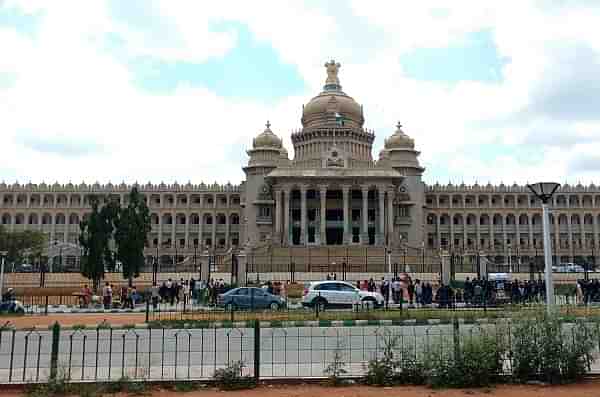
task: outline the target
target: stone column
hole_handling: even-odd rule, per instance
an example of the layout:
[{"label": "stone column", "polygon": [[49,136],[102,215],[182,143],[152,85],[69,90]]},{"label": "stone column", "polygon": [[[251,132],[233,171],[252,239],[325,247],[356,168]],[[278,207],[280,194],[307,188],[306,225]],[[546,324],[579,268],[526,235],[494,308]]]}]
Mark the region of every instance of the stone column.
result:
[{"label": "stone column", "polygon": [[351,240],[349,233],[349,191],[350,191],[348,186],[342,186],[343,198],[343,240],[344,244],[348,244]]},{"label": "stone column", "polygon": [[378,187],[379,203],[379,226],[377,236],[378,234],[378,245],[384,245],[385,243],[385,192],[382,187]]},{"label": "stone column", "polygon": [[158,243],[159,249],[162,248],[162,223],[163,225],[162,213],[158,212]]},{"label": "stone column", "polygon": [[191,219],[190,213],[186,211],[185,215],[184,213],[185,219],[185,235],[184,235],[186,246],[186,251],[189,249],[190,245],[190,241],[189,231]]},{"label": "stone column", "polygon": [[571,221],[572,219],[572,215],[568,213],[567,218],[567,225],[568,235],[569,249],[569,253],[570,261],[573,262],[574,260],[573,233]]},{"label": "stone column", "polygon": [[[198,250],[202,250],[205,245],[203,239],[203,221],[204,217],[202,212],[200,211],[198,214],[199,218],[198,241]],[[197,258],[197,265],[198,263],[198,256]]]},{"label": "stone column", "polygon": [[368,244],[368,192],[368,188],[362,187],[362,209],[361,218],[362,222],[361,241],[362,245]]},{"label": "stone column", "polygon": [[217,215],[216,211],[213,211],[211,215],[212,215],[212,221],[213,219],[212,226],[211,242],[212,247],[216,247],[217,246],[216,241],[216,235],[217,221],[216,217]]},{"label": "stone column", "polygon": [[326,200],[327,186],[321,186],[320,189],[320,245],[326,245]]},{"label": "stone column", "polygon": [[172,225],[171,223],[172,228],[171,235],[172,245],[171,249],[173,249],[175,248],[177,243],[176,239],[177,221],[177,214],[178,213],[174,212],[171,214],[172,218]]},{"label": "stone column", "polygon": [[274,210],[273,219],[275,223],[275,239],[277,244],[280,244],[282,240],[282,234],[281,236],[282,228],[282,191],[278,189],[274,191],[275,203]]},{"label": "stone column", "polygon": [[598,248],[598,229],[597,218],[593,213],[592,215],[592,219],[593,241],[594,247],[595,249]]},{"label": "stone column", "polygon": [[450,260],[451,260],[449,252],[444,250],[441,254],[441,280],[440,280],[443,285],[449,285],[451,278],[451,265]]},{"label": "stone column", "polygon": [[[556,265],[560,264],[561,251],[560,242],[560,233],[559,218],[560,214],[556,213],[557,214],[551,214],[553,215],[554,223],[554,232],[555,234],[554,239],[555,249],[551,251],[551,255],[552,257],[555,253],[556,255]],[[551,227],[551,224],[548,226]]]},{"label": "stone column", "polygon": [[286,188],[284,192],[284,199],[283,203],[284,215],[284,237],[283,242],[289,245],[291,243],[290,234],[290,200],[291,192],[290,188]]},{"label": "stone column", "polygon": [[387,197],[388,203],[387,204],[388,210],[387,208],[388,216],[388,244],[392,246],[394,239],[394,222],[393,199],[393,192],[392,190],[388,190]]},{"label": "stone column", "polygon": [[529,234],[528,240],[529,238],[528,245],[528,249],[530,252],[534,249],[533,242],[533,224],[532,226],[533,216],[535,214],[532,214],[531,217],[528,215],[526,215],[528,224],[528,236]]},{"label": "stone column", "polygon": [[476,215],[476,236],[477,240],[475,246],[477,249],[481,249],[480,245],[481,241],[481,232],[480,227],[481,219],[481,215],[480,213],[477,217]]},{"label": "stone column", "polygon": [[300,186],[301,202],[301,223],[300,244],[307,244],[308,241],[306,231],[307,233],[306,223],[307,225],[307,203],[306,198],[307,190],[306,186]]},{"label": "stone column", "polygon": [[230,233],[230,215],[232,215],[228,212],[226,212],[225,215],[226,218],[224,219],[226,220],[225,225],[225,248],[228,248],[230,244],[230,237],[229,239]]}]

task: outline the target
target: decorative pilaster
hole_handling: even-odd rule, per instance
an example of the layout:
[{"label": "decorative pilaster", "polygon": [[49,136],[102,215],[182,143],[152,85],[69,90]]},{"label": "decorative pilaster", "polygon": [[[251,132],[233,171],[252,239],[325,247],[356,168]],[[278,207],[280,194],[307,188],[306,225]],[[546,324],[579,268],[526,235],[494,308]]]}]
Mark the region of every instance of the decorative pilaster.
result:
[{"label": "decorative pilaster", "polygon": [[230,240],[229,236],[230,238],[230,213],[226,212],[225,215],[225,248],[228,248],[229,246]]},{"label": "decorative pilaster", "polygon": [[378,187],[379,207],[379,215],[378,213],[379,226],[377,231],[378,241],[378,245],[385,245],[385,204],[385,192],[382,187]]},{"label": "decorative pilaster", "polygon": [[289,187],[284,190],[283,208],[284,210],[284,240],[283,238],[284,244],[288,245],[291,243],[290,234],[290,201],[291,191]]},{"label": "decorative pilaster", "polygon": [[327,186],[320,186],[320,214],[319,218],[320,226],[320,245],[326,245],[326,200]]},{"label": "decorative pilaster", "polygon": [[307,244],[308,241],[306,233],[307,229],[306,230],[307,218],[307,205],[306,198],[307,190],[306,186],[300,186],[301,202],[301,227],[300,240],[300,244]]},{"label": "decorative pilaster", "polygon": [[362,210],[361,217],[362,223],[361,240],[361,244],[367,245],[369,241],[368,234],[368,188],[363,187],[361,191],[362,191]]},{"label": "decorative pilaster", "polygon": [[388,245],[394,245],[394,222],[393,199],[393,191],[388,189],[387,196],[387,204],[388,210],[387,208],[388,222],[388,235],[387,237]]},{"label": "decorative pilaster", "polygon": [[282,234],[281,236],[282,226],[282,191],[279,189],[274,190],[275,203],[274,210],[273,219],[275,223],[275,242],[280,245],[282,241]]},{"label": "decorative pilaster", "polygon": [[343,198],[343,240],[344,244],[348,244],[351,240],[349,234],[349,186],[342,186]]},{"label": "decorative pilaster", "polygon": [[[217,246],[216,237],[217,219],[217,215],[216,211],[212,211],[212,218],[213,222],[212,222],[211,245],[213,248]],[[214,201],[216,204],[216,197]]]},{"label": "decorative pilaster", "polygon": [[175,248],[177,243],[176,238],[177,220],[177,216],[176,212],[174,212],[170,215],[172,216],[171,231],[171,240],[172,244],[171,248]]}]

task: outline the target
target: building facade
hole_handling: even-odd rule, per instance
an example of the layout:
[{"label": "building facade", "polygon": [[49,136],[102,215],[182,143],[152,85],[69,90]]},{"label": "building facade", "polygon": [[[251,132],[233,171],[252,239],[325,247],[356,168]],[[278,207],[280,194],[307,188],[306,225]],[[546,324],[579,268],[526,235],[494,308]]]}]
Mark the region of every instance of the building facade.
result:
[{"label": "building facade", "polygon": [[[327,75],[323,90],[303,106],[300,129],[291,135],[294,152],[292,159],[268,122],[263,132],[257,135],[248,151],[249,161],[243,169],[247,179],[240,185],[137,185],[150,208],[152,228],[148,243],[148,255],[175,257],[176,261],[205,250],[225,251],[231,248],[254,247],[368,246],[404,249],[438,250],[442,248],[467,254],[482,251],[500,261],[513,260],[518,263],[542,255],[541,205],[524,186],[427,185],[421,180],[425,169],[420,165],[414,140],[404,132],[400,123],[387,139],[377,158],[372,158],[374,132],[366,128],[363,107],[343,91],[338,75],[341,64],[331,61],[325,64]],[[4,184],[0,185],[0,224],[12,231],[32,229],[47,233],[49,244],[64,243],[77,244],[80,220],[90,211],[90,197],[95,195],[127,205],[128,185],[88,185]],[[556,262],[594,261],[599,242],[600,204],[600,189],[595,186],[571,186],[563,185],[554,197],[551,217],[553,252]]]}]

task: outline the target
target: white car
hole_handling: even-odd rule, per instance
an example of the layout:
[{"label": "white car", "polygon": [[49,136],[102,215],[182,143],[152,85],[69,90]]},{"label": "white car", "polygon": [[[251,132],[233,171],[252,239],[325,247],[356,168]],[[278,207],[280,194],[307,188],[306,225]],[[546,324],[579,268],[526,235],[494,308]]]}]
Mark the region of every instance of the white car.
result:
[{"label": "white car", "polygon": [[351,307],[357,304],[368,304],[374,307],[380,307],[384,305],[384,298],[379,292],[370,292],[357,289],[356,287],[346,282],[340,281],[321,281],[319,282],[313,282],[304,290],[304,294],[302,300],[302,305],[306,307],[317,307],[321,310],[331,307]]}]

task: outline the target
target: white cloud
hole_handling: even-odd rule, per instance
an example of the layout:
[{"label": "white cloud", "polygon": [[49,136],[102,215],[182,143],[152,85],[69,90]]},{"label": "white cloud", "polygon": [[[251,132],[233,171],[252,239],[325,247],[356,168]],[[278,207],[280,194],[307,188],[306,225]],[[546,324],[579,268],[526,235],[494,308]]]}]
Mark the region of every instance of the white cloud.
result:
[{"label": "white cloud", "polygon": [[[375,128],[378,135],[375,157],[383,138],[392,133],[399,118],[405,126],[405,131],[414,137],[426,166],[441,155],[457,154],[444,170],[456,175],[464,174],[464,180],[521,181],[547,176],[577,180],[594,161],[575,161],[579,156],[600,151],[598,119],[589,106],[583,116],[571,105],[567,123],[560,114],[562,102],[581,96],[594,105],[600,100],[598,85],[585,83],[594,76],[600,49],[599,6],[591,7],[589,2],[562,8],[549,1],[526,1],[497,3],[465,1],[421,2],[356,1],[330,4],[271,1],[256,3],[241,1],[199,2],[155,1],[147,27],[117,19],[105,3],[68,1],[38,2],[11,0],[4,4],[42,15],[35,39],[7,28],[0,28],[0,46],[8,57],[0,57],[0,72],[15,73],[16,82],[0,92],[3,150],[0,168],[14,170],[14,176],[22,180],[155,181],[241,181],[240,155],[232,159],[231,147],[248,146],[268,117],[290,148],[289,132],[299,126],[301,104],[310,98],[288,97],[271,106],[249,100],[241,101],[221,97],[207,89],[182,85],[170,95],[149,94],[135,88],[133,71],[103,49],[107,32],[119,35],[129,56],[144,55],[163,60],[200,62],[225,55],[236,43],[235,30],[213,31],[220,22],[235,21],[246,25],[258,40],[272,44],[284,62],[295,64],[315,95],[323,84],[323,62],[333,56],[342,62],[341,80],[345,91],[364,104],[368,127]],[[442,47],[482,30],[491,30],[500,54],[508,59],[500,83],[469,82],[449,84],[411,80],[402,70],[400,56],[413,48]],[[469,143],[535,145],[546,160],[534,167],[509,154],[487,162],[468,157],[462,149]],[[24,134],[46,141],[53,139],[83,141],[102,145],[103,151],[75,159],[23,147],[18,138]],[[556,143],[561,135],[588,138],[585,146],[564,138],[565,145]],[[586,49],[588,56],[582,58],[580,49]]]}]

